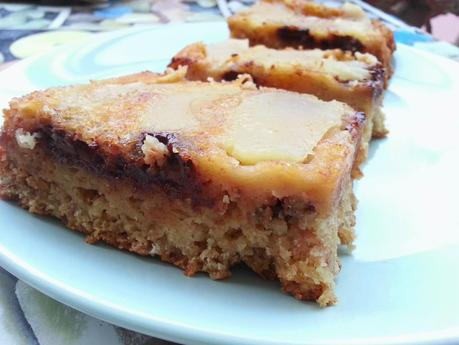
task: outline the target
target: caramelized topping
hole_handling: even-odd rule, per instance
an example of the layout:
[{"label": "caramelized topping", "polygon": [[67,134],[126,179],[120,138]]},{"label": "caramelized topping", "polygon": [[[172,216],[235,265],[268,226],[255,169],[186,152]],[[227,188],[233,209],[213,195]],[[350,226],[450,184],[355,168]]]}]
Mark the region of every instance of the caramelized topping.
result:
[{"label": "caramelized topping", "polygon": [[284,50],[271,49],[261,45],[249,48],[248,40],[244,40],[230,39],[230,40],[207,46],[206,50],[207,54],[206,58],[210,65],[230,68],[234,65],[241,66],[252,63],[259,65],[263,65],[266,69],[279,64],[289,64],[297,66],[303,69],[332,75],[341,81],[358,80],[367,80],[371,78],[371,69],[379,63],[376,58],[370,54],[364,54],[358,53],[354,54],[331,50],[325,51],[319,49],[307,50],[283,49]]}]

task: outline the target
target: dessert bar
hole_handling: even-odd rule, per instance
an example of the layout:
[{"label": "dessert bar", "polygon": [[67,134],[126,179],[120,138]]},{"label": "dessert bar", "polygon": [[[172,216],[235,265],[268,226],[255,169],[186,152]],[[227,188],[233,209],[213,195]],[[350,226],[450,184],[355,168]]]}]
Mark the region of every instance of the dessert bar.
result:
[{"label": "dessert bar", "polygon": [[340,269],[337,251],[340,243],[352,245],[355,203],[351,175],[365,120],[364,116],[343,103],[321,101],[313,96],[268,88],[257,88],[248,77],[225,83],[184,81],[184,69],[162,75],[145,73],[81,85],[38,91],[10,101],[0,138],[0,193],[3,198],[13,200],[30,212],[57,217],[68,227],[86,234],[88,242],[104,241],[120,249],[158,257],[183,269],[188,276],[202,271],[217,279],[229,277],[231,266],[242,262],[264,277],[279,280],[284,290],[299,299],[315,300],[322,306],[335,304],[334,280]]},{"label": "dessert bar", "polygon": [[347,3],[337,9],[305,0],[261,0],[251,7],[228,18],[228,24],[233,38],[248,38],[251,45],[262,44],[269,47],[278,49],[289,47],[308,49],[312,48],[329,49],[340,49],[355,52],[371,53],[377,57],[387,71],[386,76],[387,80],[392,74],[391,56],[395,48],[395,44],[392,32],[383,24],[376,20],[370,20],[361,8],[355,5]]}]

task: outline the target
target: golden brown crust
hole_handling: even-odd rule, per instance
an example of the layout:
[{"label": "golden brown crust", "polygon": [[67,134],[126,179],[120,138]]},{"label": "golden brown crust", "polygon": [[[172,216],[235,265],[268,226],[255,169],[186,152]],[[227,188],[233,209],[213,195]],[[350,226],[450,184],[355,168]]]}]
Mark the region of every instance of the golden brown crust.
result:
[{"label": "golden brown crust", "polygon": [[[347,4],[340,8],[331,8],[304,0],[262,0],[257,4],[228,18],[228,24],[233,38],[249,38],[251,45],[262,44],[275,49],[281,49],[286,47],[303,48],[317,48],[326,49],[337,48],[345,50],[364,52],[373,54],[380,60],[386,70],[386,84],[393,71],[391,60],[392,54],[395,49],[395,44],[392,33],[383,23],[376,21],[370,21],[360,9],[354,5]],[[321,17],[322,22],[316,20]]]},{"label": "golden brown crust", "polygon": [[340,17],[345,16],[346,12],[341,8],[335,8],[327,7],[317,3],[311,1],[295,0],[264,0],[264,2],[271,3],[281,3],[293,11],[300,13],[304,15],[313,16],[321,18]]}]

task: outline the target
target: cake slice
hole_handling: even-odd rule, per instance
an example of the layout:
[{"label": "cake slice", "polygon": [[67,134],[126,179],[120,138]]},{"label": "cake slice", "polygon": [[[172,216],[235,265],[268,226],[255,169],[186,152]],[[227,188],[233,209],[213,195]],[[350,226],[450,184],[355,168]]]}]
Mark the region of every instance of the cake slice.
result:
[{"label": "cake slice", "polygon": [[228,83],[209,83],[185,81],[182,70],[162,75],[145,73],[82,85],[38,91],[11,101],[0,137],[0,193],[3,198],[14,200],[30,212],[57,217],[70,228],[86,234],[88,242],[104,241],[116,247],[143,255],[153,255],[182,268],[188,276],[203,270],[215,279],[229,277],[231,266],[243,262],[262,276],[279,280],[284,290],[300,299],[315,300],[323,306],[335,303],[334,280],[340,268],[337,250],[340,243],[351,244],[353,236],[355,199],[352,190],[351,174],[365,119],[363,115],[343,103],[321,101],[313,96],[267,88],[257,89],[247,77]]},{"label": "cake slice", "polygon": [[174,56],[169,66],[176,69],[187,65],[187,79],[205,81],[209,78],[218,81],[235,79],[241,74],[249,74],[257,85],[272,87],[303,93],[310,93],[325,101],[338,100],[346,103],[367,115],[367,120],[363,135],[361,147],[365,158],[370,137],[384,137],[387,131],[384,125],[384,115],[381,109],[383,95],[384,69],[375,57],[369,54],[346,52],[339,50],[322,50],[318,49],[308,50],[283,49],[279,50],[268,48],[261,45],[249,47],[248,40],[232,39],[218,43],[207,45],[199,42],[188,46]]},{"label": "cake slice", "polygon": [[392,32],[385,25],[378,21],[369,19],[361,8],[355,5],[347,3],[339,8],[332,8],[306,0],[261,0],[254,5],[228,18],[228,24],[233,38],[248,38],[251,45],[263,44],[269,47],[278,49],[289,47],[308,49],[312,48],[348,50],[354,52],[370,53],[378,58],[387,71],[386,76],[387,80],[392,74],[392,68],[391,59],[395,46]]}]

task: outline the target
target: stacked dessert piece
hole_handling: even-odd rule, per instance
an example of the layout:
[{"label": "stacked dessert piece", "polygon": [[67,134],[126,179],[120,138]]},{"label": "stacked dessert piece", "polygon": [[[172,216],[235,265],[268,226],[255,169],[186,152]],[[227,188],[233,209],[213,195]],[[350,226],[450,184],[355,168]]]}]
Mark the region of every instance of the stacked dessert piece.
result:
[{"label": "stacked dessert piece", "polygon": [[369,53],[377,57],[387,71],[386,78],[390,78],[393,71],[391,61],[392,54],[395,49],[395,44],[392,32],[385,26],[377,20],[370,20],[359,6],[346,3],[341,8],[331,8],[305,0],[261,0],[254,6],[228,19],[228,24],[233,38],[249,38],[251,45],[262,44],[268,47],[280,49],[287,47],[292,47],[306,49],[316,48],[325,49],[341,49],[347,51]]},{"label": "stacked dessert piece", "polygon": [[220,43],[209,45],[198,43],[186,47],[173,58],[170,67],[187,66],[187,78],[191,80],[199,80],[204,81],[210,78],[217,81],[232,80],[242,74],[249,74],[257,85],[272,87],[298,92],[312,94],[326,101],[337,100],[347,103],[356,109],[365,113],[367,117],[361,148],[363,160],[365,158],[369,142],[372,137],[383,137],[387,132],[384,125],[384,116],[380,109],[382,103],[384,83],[384,69],[379,61],[372,55],[364,53],[344,51],[336,49],[332,50],[297,50],[289,48],[280,50],[273,49],[260,45],[249,47],[249,40],[243,40],[231,39]]},{"label": "stacked dessert piece", "polygon": [[[11,101],[0,137],[0,193],[3,198],[15,200],[30,212],[58,217],[70,228],[85,233],[89,242],[101,240],[119,248],[145,255],[155,255],[184,269],[187,276],[203,270],[216,280],[230,276],[230,267],[242,261],[262,276],[279,280],[284,290],[300,299],[315,300],[322,306],[335,304],[334,280],[340,268],[337,252],[340,244],[353,245],[356,201],[352,189],[352,179],[365,156],[370,136],[382,136],[386,133],[380,109],[388,61],[379,61],[367,52],[335,50],[277,50],[261,46],[248,47],[251,42],[270,44],[246,34],[248,40],[233,40],[210,46],[198,44],[187,47],[171,60],[172,69],[162,74],[144,73],[82,85],[39,91]],[[277,11],[282,24],[292,27],[312,16],[316,21],[327,20],[329,28],[350,16],[366,19],[354,6],[332,10],[303,1],[264,2],[228,20],[235,36],[246,17],[254,16],[260,23],[270,23],[262,17]],[[387,36],[388,31],[379,24],[372,24]],[[292,8],[296,15],[285,14]]]}]

